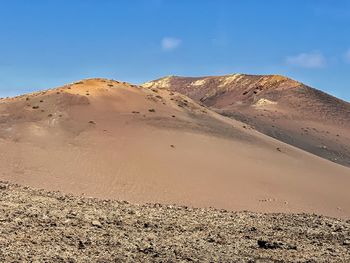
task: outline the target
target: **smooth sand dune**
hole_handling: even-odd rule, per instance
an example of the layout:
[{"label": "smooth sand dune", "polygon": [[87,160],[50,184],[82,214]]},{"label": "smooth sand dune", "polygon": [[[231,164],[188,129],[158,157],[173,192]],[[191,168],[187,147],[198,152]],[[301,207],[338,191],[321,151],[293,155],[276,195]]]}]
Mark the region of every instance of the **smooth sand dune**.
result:
[{"label": "smooth sand dune", "polygon": [[60,88],[13,98],[0,100],[0,179],[31,186],[89,196],[105,198],[113,198],[142,203],[152,202],[173,203],[201,207],[209,207],[270,212],[307,212],[339,217],[350,217],[350,169],[318,157],[278,141],[260,133],[240,122],[224,117],[201,106],[183,95],[167,90],[151,89],[103,79],[91,79],[64,86]]}]

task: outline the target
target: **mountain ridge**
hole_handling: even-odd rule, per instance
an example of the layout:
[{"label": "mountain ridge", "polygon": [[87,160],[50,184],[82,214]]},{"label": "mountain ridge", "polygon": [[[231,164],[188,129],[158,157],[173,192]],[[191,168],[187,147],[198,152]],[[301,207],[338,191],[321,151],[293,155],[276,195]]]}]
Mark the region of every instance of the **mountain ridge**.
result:
[{"label": "mountain ridge", "polygon": [[0,166],[0,179],[28,186],[100,198],[125,200],[138,203],[155,203],[188,205],[194,207],[215,207],[238,211],[245,210],[265,212],[311,212],[338,217],[349,217],[348,168],[335,164],[262,134],[243,122],[226,117],[200,105],[194,100],[178,92],[164,89],[146,88],[122,82],[102,79],[89,79],[47,90],[0,101]]},{"label": "mountain ridge", "polygon": [[[167,77],[146,83],[142,85],[147,88],[163,88],[179,92],[221,114],[246,123],[252,126],[262,133],[332,161],[343,165],[350,166],[350,139],[349,135],[350,125],[350,103],[294,80],[280,75],[262,75],[234,74],[233,75],[200,77]],[[324,133],[329,134],[324,137]]]}]

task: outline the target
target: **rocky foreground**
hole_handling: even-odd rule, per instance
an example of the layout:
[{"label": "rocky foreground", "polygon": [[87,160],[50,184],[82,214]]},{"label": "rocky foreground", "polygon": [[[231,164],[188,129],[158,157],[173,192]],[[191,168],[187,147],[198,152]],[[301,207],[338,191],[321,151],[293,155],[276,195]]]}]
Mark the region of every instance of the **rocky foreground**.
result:
[{"label": "rocky foreground", "polygon": [[67,195],[56,192],[49,192],[1,182],[0,189],[0,262],[179,262],[341,262],[350,262],[350,220],[342,220],[307,214],[267,214],[247,212],[233,212],[211,209],[197,209],[185,207],[161,205],[157,204],[137,205],[119,201],[103,200]]}]

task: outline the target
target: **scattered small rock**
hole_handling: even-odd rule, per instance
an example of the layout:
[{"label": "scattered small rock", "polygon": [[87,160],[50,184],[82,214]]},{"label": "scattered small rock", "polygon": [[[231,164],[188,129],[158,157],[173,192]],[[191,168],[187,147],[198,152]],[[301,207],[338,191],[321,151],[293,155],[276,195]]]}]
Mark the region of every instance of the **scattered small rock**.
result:
[{"label": "scattered small rock", "polygon": [[94,226],[100,228],[102,228],[102,226],[101,222],[97,220],[94,220],[90,223]]},{"label": "scattered small rock", "polygon": [[84,243],[80,240],[79,239],[78,245],[78,249],[85,249],[85,247]]},{"label": "scattered small rock", "polygon": [[216,242],[215,241],[215,239],[211,237],[210,236],[207,240],[207,242],[212,243]]},{"label": "scattered small rock", "polygon": [[258,240],[257,243],[259,247],[259,248],[266,249],[274,249],[281,248],[280,244],[276,242],[272,242],[264,240]]},{"label": "scattered small rock", "polygon": [[344,240],[343,243],[344,246],[350,246],[350,240]]},{"label": "scattered small rock", "polygon": [[8,186],[5,184],[0,183],[0,190],[4,190],[8,189]]},{"label": "scattered small rock", "polygon": [[0,262],[87,262],[177,262],[181,261],[208,262],[293,262],[297,261],[308,262],[350,262],[350,240],[348,236],[350,229],[350,220],[335,219],[311,214],[289,214],[277,213],[271,214],[247,212],[234,212],[209,208],[195,208],[173,205],[150,204],[136,205],[128,202],[96,199],[51,192],[0,182],[0,195],[2,203],[0,217],[0,237],[1,245]]}]

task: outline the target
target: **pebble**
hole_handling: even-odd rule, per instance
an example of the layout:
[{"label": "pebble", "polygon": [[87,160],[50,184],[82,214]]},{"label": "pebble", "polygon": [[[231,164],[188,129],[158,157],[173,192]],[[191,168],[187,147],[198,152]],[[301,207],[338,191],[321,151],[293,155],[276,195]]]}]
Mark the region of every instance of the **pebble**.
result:
[{"label": "pebble", "polygon": [[94,226],[100,228],[102,228],[102,226],[101,222],[97,220],[94,220],[90,223]]}]

